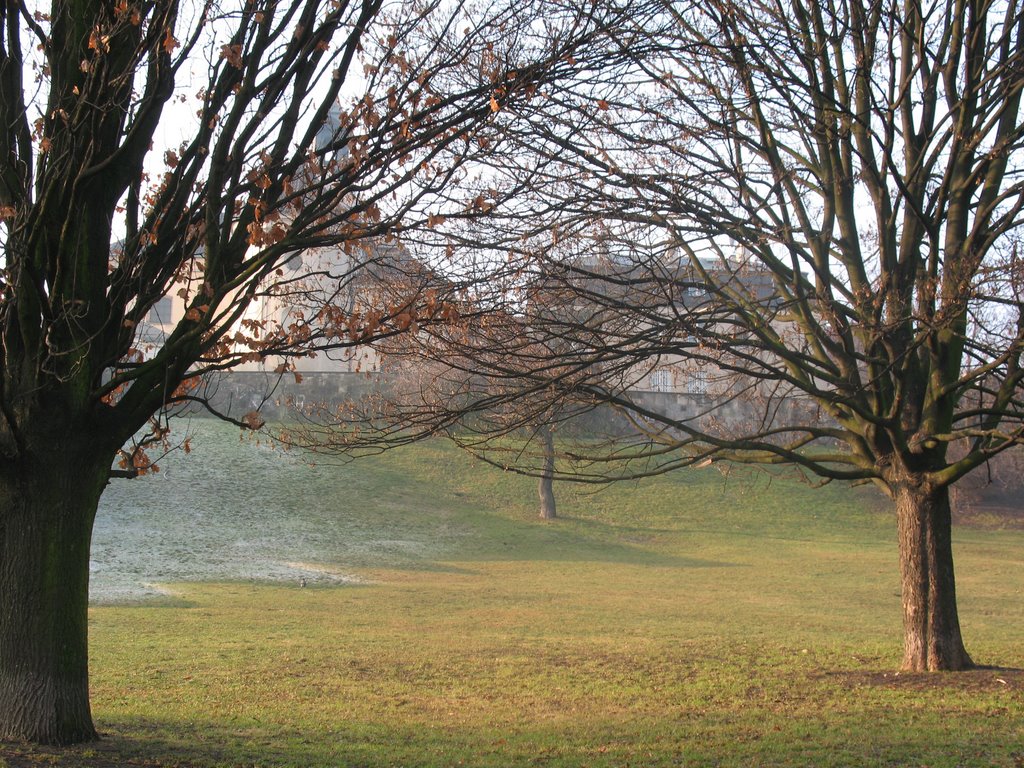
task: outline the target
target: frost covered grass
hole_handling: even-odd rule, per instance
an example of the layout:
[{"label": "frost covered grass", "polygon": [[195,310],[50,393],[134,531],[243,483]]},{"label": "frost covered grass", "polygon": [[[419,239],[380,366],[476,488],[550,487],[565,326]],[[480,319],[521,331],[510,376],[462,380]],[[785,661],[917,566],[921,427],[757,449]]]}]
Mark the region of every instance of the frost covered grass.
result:
[{"label": "frost covered grass", "polygon": [[[263,478],[249,478],[247,540],[280,524],[279,501],[316,491],[315,518],[288,523],[307,532],[269,559],[354,577],[350,582],[299,582],[279,574],[167,585],[175,595],[133,604],[96,605],[91,612],[93,702],[103,742],[59,753],[16,747],[0,748],[9,764],[204,766],[1011,766],[1024,765],[1023,533],[960,527],[955,533],[962,617],[967,646],[988,669],[954,675],[898,676],[900,618],[894,525],[871,491],[832,486],[815,490],[785,479],[696,470],[600,491],[558,486],[560,520],[538,521],[532,481],[482,468],[441,444],[429,444],[340,468],[268,461]],[[303,487],[292,494],[260,492],[260,483],[288,485],[280,470]],[[203,532],[180,530],[182,548]]]}]

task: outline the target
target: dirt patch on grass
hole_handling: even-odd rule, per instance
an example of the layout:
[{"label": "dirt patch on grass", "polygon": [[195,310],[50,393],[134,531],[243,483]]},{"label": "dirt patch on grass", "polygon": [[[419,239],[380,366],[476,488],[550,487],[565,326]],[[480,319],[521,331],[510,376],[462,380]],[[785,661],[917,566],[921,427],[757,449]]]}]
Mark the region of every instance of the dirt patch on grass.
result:
[{"label": "dirt patch on grass", "polygon": [[945,690],[955,690],[969,692],[990,692],[1011,690],[1019,693],[1024,691],[1024,669],[992,667],[981,667],[971,670],[956,672],[912,673],[890,672],[848,672],[824,673],[831,679],[839,678],[855,687],[882,687],[912,691]]}]

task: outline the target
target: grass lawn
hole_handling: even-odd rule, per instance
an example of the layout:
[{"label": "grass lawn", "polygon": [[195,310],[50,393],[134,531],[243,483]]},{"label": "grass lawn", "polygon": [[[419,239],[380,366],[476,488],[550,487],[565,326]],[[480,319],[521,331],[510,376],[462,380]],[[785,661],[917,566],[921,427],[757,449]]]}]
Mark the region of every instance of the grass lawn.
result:
[{"label": "grass lawn", "polygon": [[65,751],[0,746],[0,765],[315,766],[1024,766],[1024,531],[960,526],[955,533],[961,618],[968,649],[988,668],[962,674],[894,675],[902,644],[894,523],[873,491],[835,485],[815,490],[785,479],[692,470],[599,491],[557,485],[560,520],[536,521],[533,481],[483,468],[438,442],[339,468],[317,467],[333,489],[316,514],[363,504],[393,542],[414,535],[437,546],[381,562],[343,557],[322,564],[360,577],[357,585],[305,587],[247,582],[174,584],[175,597],[133,605],[98,606],[91,609],[92,697],[102,742]]}]

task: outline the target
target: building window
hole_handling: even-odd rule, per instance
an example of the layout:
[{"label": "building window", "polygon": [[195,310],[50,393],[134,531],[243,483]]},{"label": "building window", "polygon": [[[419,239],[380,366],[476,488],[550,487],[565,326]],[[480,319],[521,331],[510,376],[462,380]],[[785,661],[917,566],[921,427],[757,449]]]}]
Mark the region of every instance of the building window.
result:
[{"label": "building window", "polygon": [[652,372],[649,378],[651,390],[657,392],[669,392],[672,388],[672,375],[670,370],[666,368],[661,368]]},{"label": "building window", "polygon": [[172,302],[171,298],[165,296],[157,300],[150,309],[147,316],[147,322],[156,325],[171,324]]},{"label": "building window", "polygon": [[690,394],[707,394],[708,390],[708,377],[706,371],[691,371],[688,375],[687,387]]}]

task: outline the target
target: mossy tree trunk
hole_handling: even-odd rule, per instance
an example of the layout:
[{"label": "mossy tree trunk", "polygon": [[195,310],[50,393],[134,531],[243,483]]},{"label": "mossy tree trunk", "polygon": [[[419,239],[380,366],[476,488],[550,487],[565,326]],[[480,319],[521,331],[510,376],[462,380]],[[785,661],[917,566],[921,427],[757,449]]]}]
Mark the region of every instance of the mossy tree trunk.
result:
[{"label": "mossy tree trunk", "polygon": [[0,469],[0,738],[51,744],[67,744],[96,739],[89,703],[87,621],[91,532],[100,495],[108,477],[110,458],[100,459],[98,450],[86,440],[65,440],[44,450],[27,450],[19,461]]}]

